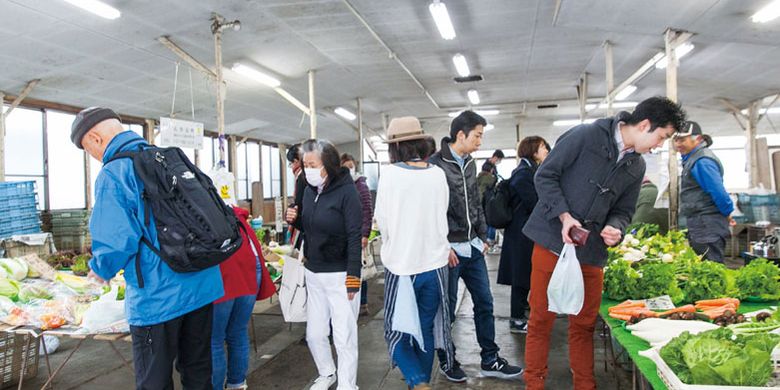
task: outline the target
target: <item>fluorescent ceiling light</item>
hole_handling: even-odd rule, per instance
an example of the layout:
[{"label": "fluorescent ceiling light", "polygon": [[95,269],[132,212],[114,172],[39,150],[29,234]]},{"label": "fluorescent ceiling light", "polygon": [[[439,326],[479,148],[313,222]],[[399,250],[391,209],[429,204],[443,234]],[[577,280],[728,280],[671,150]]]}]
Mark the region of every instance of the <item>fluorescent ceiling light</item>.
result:
[{"label": "fluorescent ceiling light", "polygon": [[570,120],[557,120],[553,122],[553,126],[574,126],[585,123],[586,124],[592,123],[597,119],[586,119],[582,121],[578,119],[574,119]]},{"label": "fluorescent ceiling light", "polygon": [[492,124],[488,124],[484,127],[484,131],[486,132],[494,129],[496,127]]},{"label": "fluorescent ceiling light", "polygon": [[473,89],[472,89],[467,92],[467,94],[468,98],[471,104],[473,105],[477,105],[481,102],[480,101],[479,95],[477,91]]},{"label": "fluorescent ceiling light", "polygon": [[119,18],[121,15],[120,11],[113,7],[103,2],[96,0],[64,0],[67,2],[82,9],[97,15],[104,18],[112,20]]},{"label": "fluorescent ceiling light", "polygon": [[627,98],[637,90],[637,87],[634,85],[628,85],[623,89],[616,94],[615,96],[615,100],[622,101],[620,100],[624,100]]},{"label": "fluorescent ceiling light", "polygon": [[342,107],[336,107],[338,108],[334,109],[334,113],[335,113],[345,119],[352,121],[356,119],[356,115]]},{"label": "fluorescent ceiling light", "polygon": [[[613,102],[612,107],[615,108],[632,108],[638,105],[638,102]],[[602,109],[607,109],[608,107],[607,103],[603,103],[598,105],[596,104],[587,104],[586,106],[586,110],[593,110],[597,108]]]},{"label": "fluorescent ceiling light", "polygon": [[462,77],[466,77],[470,75],[470,70],[465,57],[459,53],[453,56],[453,62],[457,72]]},{"label": "fluorescent ceiling light", "polygon": [[456,34],[450,18],[445,4],[437,0],[429,5],[429,10],[443,39],[447,40],[451,40],[455,38]]},{"label": "fluorescent ceiling light", "polygon": [[[474,112],[482,116],[493,116],[497,115],[501,112],[500,111],[496,109],[491,109],[487,110],[475,110]],[[452,112],[448,113],[448,117],[454,118],[461,114],[464,111],[459,111],[457,112]]]},{"label": "fluorescent ceiling light", "polygon": [[765,23],[773,20],[780,16],[780,0],[775,0],[765,6],[753,15],[751,17],[752,22],[757,23]]},{"label": "fluorescent ceiling light", "polygon": [[[693,50],[695,46],[691,43],[687,42],[682,44],[675,49],[675,53],[678,60]],[[665,55],[654,65],[658,69],[665,69],[668,64],[668,60]]]},{"label": "fluorescent ceiling light", "polygon": [[232,70],[240,74],[253,79],[267,86],[275,88],[280,86],[281,82],[277,79],[255,69],[239,63],[233,64]]}]

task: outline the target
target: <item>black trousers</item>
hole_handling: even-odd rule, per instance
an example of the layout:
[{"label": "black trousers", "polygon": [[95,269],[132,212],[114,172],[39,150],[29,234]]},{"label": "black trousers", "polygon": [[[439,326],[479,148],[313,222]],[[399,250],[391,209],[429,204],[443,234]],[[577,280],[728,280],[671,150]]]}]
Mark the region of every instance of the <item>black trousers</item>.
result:
[{"label": "black trousers", "polygon": [[704,259],[720,263],[724,263],[725,257],[725,249],[726,241],[723,237],[714,242],[702,243],[689,239],[689,243],[692,248],[699,255],[703,255]]},{"label": "black trousers", "polygon": [[140,327],[130,326],[132,339],[136,384],[136,390],[173,390],[174,386],[172,377],[174,361],[176,361],[176,368],[180,375],[184,390],[211,390],[212,385],[211,348],[211,335],[213,311],[213,304],[201,308],[161,324]]},{"label": "black trousers", "polygon": [[511,287],[510,310],[512,319],[527,319],[526,312],[529,308],[528,297],[529,293],[529,289],[524,288],[516,285],[512,285]]}]

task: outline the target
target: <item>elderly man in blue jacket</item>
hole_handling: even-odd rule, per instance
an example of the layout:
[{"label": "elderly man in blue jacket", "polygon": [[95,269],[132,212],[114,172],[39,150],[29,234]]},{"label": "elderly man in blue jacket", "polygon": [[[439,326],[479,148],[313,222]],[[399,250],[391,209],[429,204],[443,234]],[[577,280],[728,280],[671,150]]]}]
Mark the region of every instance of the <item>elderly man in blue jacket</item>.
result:
[{"label": "elderly man in blue jacket", "polygon": [[[143,182],[135,175],[132,159],[119,159],[108,163],[112,156],[147,143],[134,132],[124,130],[117,114],[106,108],[92,107],[79,112],[72,126],[71,139],[75,145],[105,165],[99,173],[95,186],[96,201],[90,222],[93,258],[89,263],[91,269],[90,276],[99,281],[108,281],[122,269],[127,283],[125,309],[131,331],[137,389],[174,389],[172,372],[175,359],[184,389],[211,389],[211,348],[212,303],[223,295],[221,274],[217,266],[199,272],[175,273],[164,261],[145,245],[140,245],[143,236],[159,247],[153,216],[148,225],[144,223]],[[142,273],[143,284],[139,287],[137,269]]]},{"label": "elderly man in blue jacket", "polygon": [[723,263],[726,240],[731,234],[729,229],[730,215],[734,210],[734,204],[725,188],[723,178],[724,170],[720,161],[710,149],[711,139],[703,134],[700,125],[695,122],[687,122],[685,129],[674,138],[676,148],[682,157],[683,165],[680,187],[680,214],[686,218],[689,243],[694,250],[708,260]]}]

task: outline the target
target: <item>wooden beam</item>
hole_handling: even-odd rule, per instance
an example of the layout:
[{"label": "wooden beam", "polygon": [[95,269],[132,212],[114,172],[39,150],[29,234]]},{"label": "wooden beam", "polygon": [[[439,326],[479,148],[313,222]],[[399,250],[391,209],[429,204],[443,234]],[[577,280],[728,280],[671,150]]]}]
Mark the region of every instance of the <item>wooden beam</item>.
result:
[{"label": "wooden beam", "polygon": [[[289,102],[295,106],[305,114],[311,117],[311,109],[305,105],[303,103],[281,87],[276,87],[272,89]],[[315,120],[315,128],[316,126],[316,118]]]},{"label": "wooden beam", "polygon": [[169,36],[165,35],[157,38],[157,40],[194,68],[205,74],[207,76],[215,80],[217,79],[217,74],[206,66],[197,60],[177,45],[171,40]]},{"label": "wooden beam", "polygon": [[561,7],[562,1],[563,0],[556,0],[554,12],[552,22],[552,26],[555,26],[557,23]]},{"label": "wooden beam", "polygon": [[747,118],[747,116],[743,114],[739,108],[729,100],[725,98],[717,98],[717,99],[727,110],[728,111],[736,115],[736,116],[740,116],[744,118]]},{"label": "wooden beam", "polygon": [[363,120],[362,103],[360,98],[356,98],[357,108],[358,132],[358,141],[359,145],[358,150],[359,151],[358,162],[359,166],[355,167],[357,169],[361,172],[363,172],[364,164],[364,143]]},{"label": "wooden beam", "polygon": [[14,99],[9,108],[5,113],[6,116],[10,115],[14,109],[18,107],[21,102],[26,98],[33,89],[40,81],[40,79],[35,79],[30,81],[29,81],[19,95]]},{"label": "wooden beam", "polygon": [[[24,108],[54,110],[72,114],[76,114],[87,107],[82,107],[36,99],[27,97],[19,106]],[[143,125],[146,118],[118,113],[123,123],[130,124]],[[18,96],[12,95],[5,95],[4,103],[11,104]]]},{"label": "wooden beam", "polygon": [[580,79],[577,89],[578,95],[578,100],[580,111],[580,120],[584,120],[587,114],[587,108],[586,110],[588,91],[588,83],[589,75],[586,71]]}]

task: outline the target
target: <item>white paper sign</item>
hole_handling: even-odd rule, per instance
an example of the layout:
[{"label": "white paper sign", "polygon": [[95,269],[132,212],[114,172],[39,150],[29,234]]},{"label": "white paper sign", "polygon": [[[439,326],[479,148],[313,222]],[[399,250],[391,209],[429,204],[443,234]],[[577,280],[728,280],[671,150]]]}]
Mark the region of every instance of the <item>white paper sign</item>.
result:
[{"label": "white paper sign", "polygon": [[174,146],[182,148],[202,149],[204,127],[203,123],[160,117],[160,126],[161,146]]},{"label": "white paper sign", "polygon": [[283,223],[285,210],[283,210],[282,200],[281,197],[277,197],[274,202],[275,208],[275,220],[276,218],[275,226],[277,232],[281,232],[283,227]]}]

